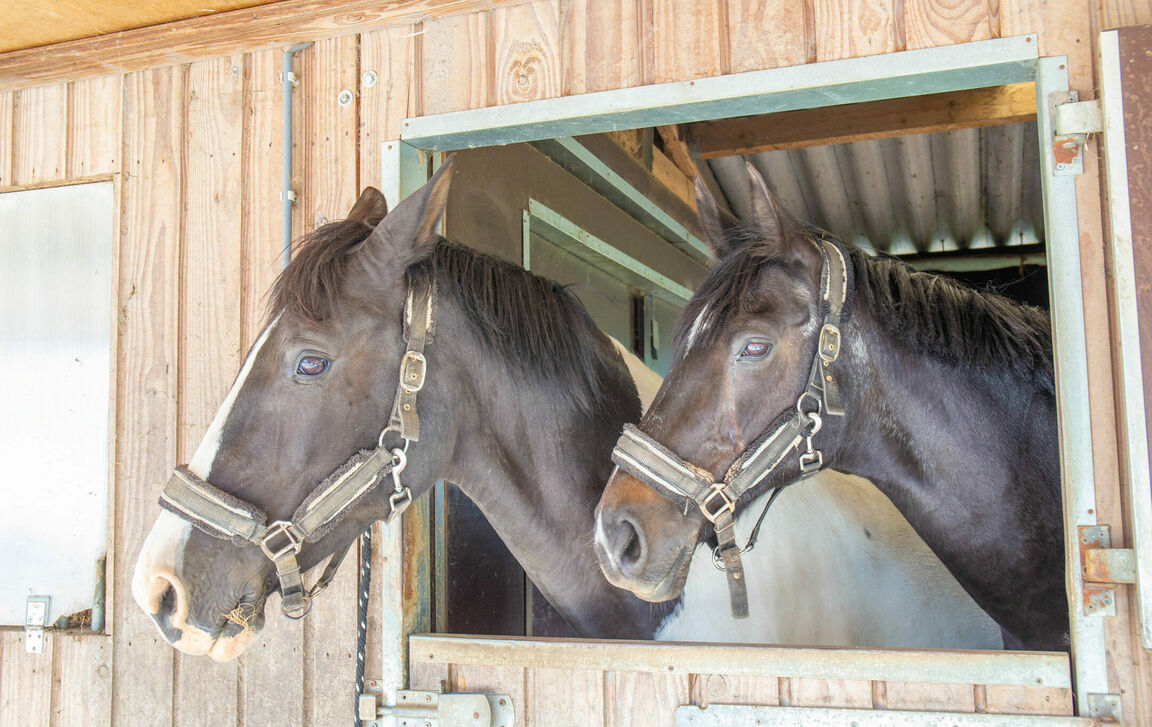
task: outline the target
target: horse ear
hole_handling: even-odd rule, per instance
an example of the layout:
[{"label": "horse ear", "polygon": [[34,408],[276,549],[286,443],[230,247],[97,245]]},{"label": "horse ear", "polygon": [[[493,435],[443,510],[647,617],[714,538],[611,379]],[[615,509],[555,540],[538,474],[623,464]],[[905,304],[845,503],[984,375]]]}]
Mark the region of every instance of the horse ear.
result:
[{"label": "horse ear", "polygon": [[708,244],[714,259],[719,260],[731,250],[727,232],[738,225],[739,221],[726,211],[720,208],[715,199],[701,177],[697,176],[694,185],[698,215]]},{"label": "horse ear", "polygon": [[451,179],[453,157],[449,156],[433,176],[421,189],[402,200],[375,228],[365,243],[366,247],[392,264],[398,263],[402,270],[430,254],[437,238],[435,229],[443,214]]},{"label": "horse ear", "polygon": [[754,218],[754,224],[764,240],[770,242],[784,240],[786,232],[784,217],[787,213],[781,209],[759,171],[750,163],[746,163],[746,170],[748,175],[752,209]]},{"label": "horse ear", "polygon": [[365,188],[357,201],[347,216],[348,220],[360,221],[369,226],[375,228],[387,214],[388,210],[387,202],[382,192],[374,187],[369,186]]}]

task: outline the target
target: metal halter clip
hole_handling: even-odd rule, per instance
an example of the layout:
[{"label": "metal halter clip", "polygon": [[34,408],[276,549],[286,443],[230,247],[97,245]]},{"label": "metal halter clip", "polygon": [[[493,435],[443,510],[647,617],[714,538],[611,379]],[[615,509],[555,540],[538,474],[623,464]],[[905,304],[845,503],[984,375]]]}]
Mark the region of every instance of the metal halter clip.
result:
[{"label": "metal halter clip", "polygon": [[405,354],[402,361],[400,385],[406,393],[412,394],[420,391],[424,385],[427,368],[426,358],[421,353],[409,350]]},{"label": "metal halter clip", "polygon": [[411,505],[412,499],[410,489],[402,484],[400,476],[406,466],[406,457],[407,439],[404,449],[396,448],[391,451],[393,460],[392,475],[394,491],[389,499],[390,507],[390,512],[384,521],[388,521],[400,515]]},{"label": "metal halter clip", "polygon": [[[700,509],[705,518],[715,526],[717,518],[726,511],[730,513],[734,513],[735,507],[735,502],[730,499],[724,491],[725,483],[719,482],[712,484],[710,493],[700,504]],[[721,504],[716,510],[709,510],[709,503],[717,498],[721,499]]]},{"label": "metal halter clip", "polygon": [[[302,542],[295,537],[290,529],[292,523],[285,521],[276,521],[270,525],[260,544],[261,549],[268,558],[275,562],[288,553],[297,554],[301,551]],[[272,539],[282,534],[288,542],[275,549],[271,543]]]}]

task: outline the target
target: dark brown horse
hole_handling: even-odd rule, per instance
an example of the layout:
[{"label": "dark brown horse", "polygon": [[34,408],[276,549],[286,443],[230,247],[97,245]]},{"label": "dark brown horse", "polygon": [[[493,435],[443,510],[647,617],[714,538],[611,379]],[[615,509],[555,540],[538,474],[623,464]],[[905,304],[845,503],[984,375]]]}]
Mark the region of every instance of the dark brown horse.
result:
[{"label": "dark brown horse", "polygon": [[[272,561],[249,536],[224,538],[198,515],[205,503],[181,510],[184,482],[252,525],[244,513],[259,512],[255,525],[295,521],[326,483],[362,450],[402,448],[400,434],[388,427],[401,371],[418,374],[406,352],[424,327],[408,292],[435,288],[433,323],[422,351],[427,373],[413,403],[419,417],[419,437],[406,448],[401,479],[410,497],[419,497],[439,479],[451,480],[476,502],[532,579],[577,632],[588,636],[888,646],[999,647],[999,633],[879,493],[866,483],[830,474],[780,506],[791,522],[791,545],[797,556],[821,548],[830,567],[796,568],[796,560],[765,549],[748,558],[758,596],[774,605],[753,619],[731,620],[723,600],[723,577],[709,565],[698,567],[681,601],[658,609],[605,581],[591,546],[595,506],[611,469],[608,456],[622,426],[641,417],[639,395],[622,350],[598,330],[570,291],[510,264],[442,240],[431,232],[440,216],[450,176],[447,166],[425,187],[388,214],[379,191],[367,189],[346,220],[321,227],[306,240],[274,290],[269,323],[255,345],[175,491],[166,488],[164,509],[141,551],[133,581],[133,596],[166,638],[182,651],[225,659],[239,655],[262,624],[266,598],[281,586]],[[345,548],[374,520],[390,514],[396,491],[387,471],[327,525],[300,539],[295,563],[305,571]],[[292,541],[273,529],[268,551],[292,551]],[[239,609],[248,628],[227,617]]]},{"label": "dark brown horse", "polygon": [[[965,588],[1005,631],[1006,644],[1036,649],[1068,649],[1068,636],[1055,395],[1049,321],[1047,313],[864,253],[796,221],[776,204],[757,171],[748,167],[755,217],[742,227],[723,219],[706,191],[697,190],[716,263],[685,310],[676,337],[676,357],[665,382],[634,436],[633,460],[621,459],[599,505],[597,546],[602,566],[611,581],[654,601],[677,596],[688,573],[687,553],[712,531],[704,515],[716,516],[723,498],[707,487],[723,489],[748,462],[750,452],[761,452],[773,433],[794,422],[798,432],[759,478],[735,507],[747,510],[747,501],[819,467],[865,476],[886,494]],[[643,466],[646,448],[703,493],[698,507]],[[845,292],[842,310],[828,298],[834,291]]]}]

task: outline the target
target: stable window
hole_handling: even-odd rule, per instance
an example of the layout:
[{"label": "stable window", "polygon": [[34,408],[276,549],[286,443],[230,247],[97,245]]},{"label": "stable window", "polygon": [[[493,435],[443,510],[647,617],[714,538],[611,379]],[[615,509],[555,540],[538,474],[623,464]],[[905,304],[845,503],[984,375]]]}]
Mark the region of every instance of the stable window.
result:
[{"label": "stable window", "polygon": [[[572,135],[819,108],[1025,83],[1035,91],[1045,250],[1053,327],[1066,533],[1096,524],[1086,361],[1074,176],[1051,156],[1053,133],[1050,103],[1060,93],[1067,99],[1067,72],[1062,58],[1038,58],[1035,35],[665,84],[410,119],[405,122],[402,141],[384,144],[385,191],[393,200],[414,190],[427,178],[427,156],[458,149],[562,137],[549,143],[562,143]],[[1072,687],[1081,714],[1092,708],[1089,695],[1107,692],[1103,625],[1100,613],[1088,613],[1082,605],[1084,589],[1079,552],[1074,537],[1066,550],[1074,660],[1011,652],[971,662],[959,651],[942,664],[927,652],[810,652],[804,649],[692,646],[671,644],[602,644],[596,649],[568,649],[566,644],[531,644],[522,649],[517,642],[432,636],[412,637],[412,674],[458,673],[470,667],[498,682],[491,665],[547,670],[568,667],[587,677],[592,690],[621,668],[660,679],[660,674],[773,674],[782,680],[842,679],[874,682],[927,681],[975,688],[978,702],[997,687]],[[394,643],[397,657],[382,664],[386,684],[407,682],[408,634],[413,623],[398,599],[384,628],[408,626],[385,632],[385,643]],[[385,535],[401,547],[400,528],[393,526]],[[801,718],[781,708],[778,716],[785,722]],[[1031,235],[1022,228],[1017,236],[1026,243]]]},{"label": "stable window", "polygon": [[98,183],[0,193],[0,331],[5,373],[0,378],[0,406],[6,426],[0,442],[0,460],[6,463],[0,523],[0,625],[24,625],[28,597],[48,597],[46,625],[87,626],[101,631],[108,489],[111,367],[111,306],[114,229],[113,182]]}]

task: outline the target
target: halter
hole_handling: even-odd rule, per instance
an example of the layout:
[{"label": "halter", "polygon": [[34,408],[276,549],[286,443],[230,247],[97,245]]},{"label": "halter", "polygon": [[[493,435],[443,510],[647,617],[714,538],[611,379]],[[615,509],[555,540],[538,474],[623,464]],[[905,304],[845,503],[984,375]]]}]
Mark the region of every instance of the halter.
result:
[{"label": "halter", "polygon": [[[837,244],[822,238],[817,241],[822,257],[821,279],[823,322],[806,387],[797,400],[795,411],[785,411],[734,462],[720,482],[714,482],[710,472],[681,458],[633,425],[626,425],[611,456],[616,465],[651,487],[662,496],[683,505],[686,515],[689,502],[694,503],[714,528],[717,541],[714,557],[727,575],[733,618],[745,618],[748,614],[747,591],[740,554],[752,548],[763,517],[758,521],[747,546],[742,551],[735,543],[734,518],[737,502],[748,491],[775,471],[790,454],[797,452],[802,480],[824,468],[823,453],[813,445],[813,438],[821,430],[824,416],[843,416],[844,412],[833,366],[841,351],[841,327],[850,313],[844,310],[851,297],[851,278],[846,256]],[[764,513],[784,486],[778,486],[765,507]]]},{"label": "halter", "polygon": [[[330,531],[339,520],[386,476],[391,475],[393,488],[385,523],[402,514],[412,502],[411,490],[399,479],[406,466],[408,445],[419,438],[420,428],[415,399],[425,383],[427,363],[422,351],[435,334],[436,285],[432,277],[418,292],[410,281],[405,308],[404,337],[409,345],[401,361],[399,382],[388,424],[381,430],[375,449],[359,451],[321,482],[297,509],[289,521],[277,521],[267,525],[267,516],[260,508],[220,490],[182,466],[177,467],[160,496],[159,504],[212,537],[231,540],[238,545],[255,543],[275,565],[282,597],[281,604],[285,615],[298,620],[308,613],[313,597],[328,586],[351,546],[339,555],[333,556],[312,589],[305,589],[297,557],[305,542],[314,543]],[[388,432],[396,432],[403,440],[403,446],[389,449],[383,443]]]}]

